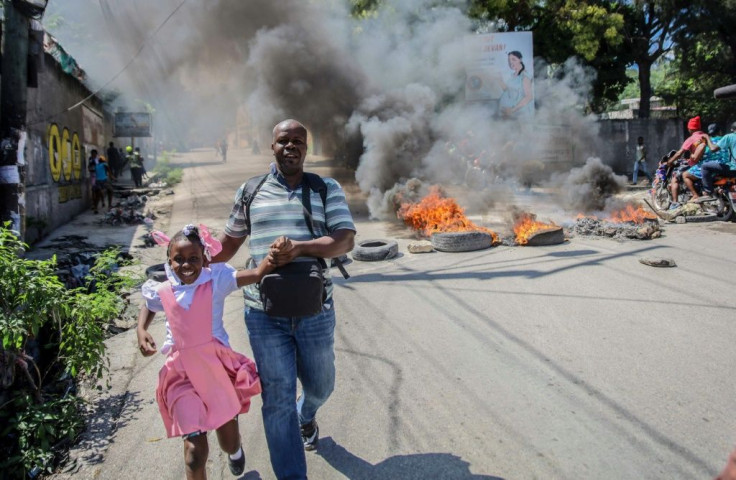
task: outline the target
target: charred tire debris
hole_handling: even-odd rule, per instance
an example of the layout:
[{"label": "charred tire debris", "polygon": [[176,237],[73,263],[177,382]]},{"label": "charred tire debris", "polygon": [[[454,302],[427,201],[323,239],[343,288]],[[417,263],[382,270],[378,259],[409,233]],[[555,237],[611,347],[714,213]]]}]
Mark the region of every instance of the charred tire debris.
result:
[{"label": "charred tire debris", "polygon": [[550,246],[564,243],[566,241],[564,230],[560,227],[542,230],[530,236],[527,242],[527,246]]},{"label": "charred tire debris", "polygon": [[398,253],[398,244],[395,240],[369,239],[358,242],[352,252],[353,259],[361,261],[379,261],[394,258]]},{"label": "charred tire debris", "polygon": [[491,248],[493,240],[490,234],[478,231],[469,231],[467,232],[449,232],[435,233],[431,235],[431,242],[433,246],[437,251],[448,252],[463,252]]}]

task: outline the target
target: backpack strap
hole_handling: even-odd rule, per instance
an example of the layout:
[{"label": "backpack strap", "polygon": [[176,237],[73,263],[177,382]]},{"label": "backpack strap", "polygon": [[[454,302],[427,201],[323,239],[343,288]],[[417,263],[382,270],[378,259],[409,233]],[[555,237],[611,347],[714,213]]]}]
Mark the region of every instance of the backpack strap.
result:
[{"label": "backpack strap", "polygon": [[[308,187],[308,189],[313,191],[319,194],[322,201],[323,206],[326,212],[327,185],[319,175],[312,173],[304,172],[303,177],[303,184]],[[310,215],[312,214],[311,201],[308,201],[309,197],[303,195],[303,199],[305,198],[308,200],[302,202]],[[308,221],[307,223],[313,236],[316,236],[311,226],[312,222]]]},{"label": "backpack strap", "polygon": [[242,200],[244,205],[245,219],[249,235],[251,235],[250,210],[250,206],[256,194],[268,177],[269,173],[264,175],[251,177],[246,183],[242,193]]},{"label": "backpack strap", "polygon": [[[311,190],[317,192],[320,196],[326,216],[326,207],[327,187],[324,181],[318,174],[309,173],[304,171],[302,191],[302,202],[304,209],[304,215],[305,221],[313,237],[316,238],[313,222],[311,203],[309,192]],[[332,259],[345,279],[351,278],[344,267],[339,257]],[[323,268],[328,268],[323,259],[319,259],[323,265]]]}]

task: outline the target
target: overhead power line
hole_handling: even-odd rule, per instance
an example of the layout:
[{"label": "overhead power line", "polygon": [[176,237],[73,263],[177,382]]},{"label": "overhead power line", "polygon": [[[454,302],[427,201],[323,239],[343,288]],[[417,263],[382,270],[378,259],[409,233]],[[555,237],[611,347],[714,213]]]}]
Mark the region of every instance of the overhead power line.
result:
[{"label": "overhead power line", "polygon": [[[171,12],[155,30],[148,35],[141,44],[136,52],[124,66],[120,71],[119,71],[103,85],[83,99],[77,103],[63,110],[48,116],[41,120],[29,123],[26,125],[31,126],[46,122],[50,119],[79,107],[91,98],[95,96],[113,82],[132,64],[145,48],[161,29],[181,8],[188,0],[182,0],[180,4]],[[101,4],[103,11],[105,7]]]}]

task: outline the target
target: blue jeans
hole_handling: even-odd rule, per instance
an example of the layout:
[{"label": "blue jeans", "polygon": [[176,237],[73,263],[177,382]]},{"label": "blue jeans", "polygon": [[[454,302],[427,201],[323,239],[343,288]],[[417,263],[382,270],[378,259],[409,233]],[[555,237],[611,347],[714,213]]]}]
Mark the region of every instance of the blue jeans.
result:
[{"label": "blue jeans", "polygon": [[[326,307],[317,315],[297,318],[270,317],[264,311],[245,307],[245,323],[262,385],[262,412],[265,432],[273,470],[279,480],[306,479],[306,459],[299,426],[313,420],[319,407],[324,404],[334,389],[335,379],[334,331],[336,322],[333,301],[329,300]],[[296,403],[297,377],[302,384],[302,393]]]},{"label": "blue jeans", "polygon": [[711,162],[706,162],[701,165],[703,188],[703,192],[709,194],[713,193],[715,177],[717,175],[733,177],[736,177],[736,171],[730,170],[729,166],[716,161],[709,161]]},{"label": "blue jeans", "polygon": [[646,163],[644,162],[635,161],[634,164],[632,178],[632,182],[636,184],[638,180],[638,175],[640,170],[647,177],[650,183],[652,183],[652,178],[651,174],[647,171],[646,167]]}]

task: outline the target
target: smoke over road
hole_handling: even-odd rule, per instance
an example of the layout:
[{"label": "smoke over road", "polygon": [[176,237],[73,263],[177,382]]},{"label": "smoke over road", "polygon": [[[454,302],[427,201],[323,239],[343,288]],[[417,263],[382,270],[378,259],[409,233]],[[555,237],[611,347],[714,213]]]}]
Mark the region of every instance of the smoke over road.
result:
[{"label": "smoke over road", "polygon": [[[548,78],[546,65],[534,65],[537,108],[534,126],[494,120],[482,105],[464,102],[466,38],[474,26],[462,11],[465,1],[443,2],[441,7],[428,0],[386,0],[376,14],[360,20],[351,16],[345,1],[329,0],[318,2],[252,0],[244,3],[219,0],[200,2],[173,0],[114,2],[107,0],[66,0],[58,4],[55,11],[71,24],[83,25],[85,39],[72,52],[97,84],[103,84],[146,44],[115,87],[127,93],[126,99],[144,99],[156,109],[158,126],[187,138],[215,136],[234,124],[237,108],[244,105],[256,131],[268,132],[277,121],[289,117],[298,118],[316,135],[325,154],[335,154],[357,168],[355,177],[362,191],[370,193],[369,207],[373,216],[384,217],[388,200],[385,193],[412,176],[429,183],[454,181],[465,166],[451,163],[447,145],[465,137],[473,150],[487,152],[498,163],[501,181],[515,181],[532,171],[546,169],[544,154],[562,139],[578,152],[593,152],[590,142],[596,135],[596,124],[577,110],[588,94],[590,75],[572,62],[558,67],[555,75]],[[56,34],[67,45],[61,26]],[[117,57],[99,54],[117,52]],[[170,16],[160,31],[155,31]]]}]

